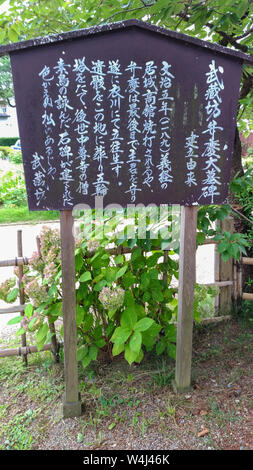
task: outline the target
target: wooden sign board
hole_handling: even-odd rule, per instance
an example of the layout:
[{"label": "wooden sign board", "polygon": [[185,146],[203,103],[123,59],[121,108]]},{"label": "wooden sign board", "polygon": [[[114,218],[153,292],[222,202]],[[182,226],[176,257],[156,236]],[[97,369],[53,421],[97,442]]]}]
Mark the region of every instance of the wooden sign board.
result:
[{"label": "wooden sign board", "polygon": [[133,20],[123,23],[79,32],[78,37],[73,33],[66,33],[48,42],[37,40],[10,52],[29,206],[29,210],[46,210],[50,209],[69,210],[79,203],[85,203],[94,208],[95,196],[104,196],[104,205],[116,203],[123,205],[143,203],[197,205],[226,203],[232,157],[242,61],[243,54],[229,53],[226,48],[212,47],[207,43]]},{"label": "wooden sign board", "polygon": [[94,208],[96,195],[104,198],[104,206],[108,204],[182,204],[178,308],[178,324],[175,390],[183,392],[189,389],[191,381],[192,334],[197,214],[197,205],[226,203],[233,148],[242,61],[253,64],[253,58],[232,50],[134,20],[87,29],[0,47],[0,56],[9,52],[11,59],[20,134],[29,206],[30,210],[60,209],[61,213],[62,272],[64,334],[65,392],[62,414],[66,417],[81,415],[81,406],[78,389],[75,304],[75,269],[72,207],[83,202]]}]

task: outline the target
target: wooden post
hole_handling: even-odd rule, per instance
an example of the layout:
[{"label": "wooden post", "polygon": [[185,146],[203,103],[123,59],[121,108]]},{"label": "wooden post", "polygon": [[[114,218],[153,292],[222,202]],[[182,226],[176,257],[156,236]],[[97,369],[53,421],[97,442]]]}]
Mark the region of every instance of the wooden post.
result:
[{"label": "wooden post", "polygon": [[[219,302],[219,311],[221,315],[224,315],[231,312],[232,308],[233,300],[233,286],[220,287]],[[219,262],[219,277],[218,281],[233,281],[233,260],[231,256],[227,261],[223,260],[221,255],[219,255],[218,264]],[[228,217],[220,222],[221,232],[226,231],[232,233],[234,232],[234,223],[232,217]]]},{"label": "wooden post", "polygon": [[191,389],[191,371],[192,349],[193,312],[194,292],[194,288],[196,276],[196,241],[197,219],[197,206],[183,206],[181,209],[180,247],[179,274],[178,312],[177,344],[176,357],[176,367],[175,380],[173,384],[175,392],[183,393]]},{"label": "wooden post", "polygon": [[[219,245],[215,244],[214,251],[214,279],[215,283],[221,282],[220,281],[220,276],[219,272],[220,266],[219,260],[220,262],[220,256],[218,252],[218,246]],[[219,292],[218,294],[214,300],[214,304],[215,312],[219,311]],[[216,230],[218,227],[218,223],[216,220]]]},{"label": "wooden post", "polygon": [[72,417],[81,415],[81,403],[79,398],[78,387],[77,351],[76,324],[76,306],[75,283],[75,250],[74,237],[72,231],[74,223],[73,215],[71,211],[60,211],[61,252],[62,274],[63,309],[64,346],[64,360],[65,382],[65,392],[63,402],[63,418]]},{"label": "wooden post", "polygon": [[[19,266],[18,267],[18,278],[19,292],[19,296],[20,304],[23,305],[25,304],[24,292],[24,288],[22,286],[23,270],[23,266],[21,265]],[[18,230],[17,233],[17,253],[18,257],[23,257],[22,236],[22,230]],[[27,346],[26,337],[26,333],[25,333],[21,335],[21,339],[22,347],[26,347]],[[28,362],[27,354],[26,354],[24,355],[23,356],[23,361],[26,366],[27,366]],[[21,316],[24,316],[24,310],[20,311]]]}]

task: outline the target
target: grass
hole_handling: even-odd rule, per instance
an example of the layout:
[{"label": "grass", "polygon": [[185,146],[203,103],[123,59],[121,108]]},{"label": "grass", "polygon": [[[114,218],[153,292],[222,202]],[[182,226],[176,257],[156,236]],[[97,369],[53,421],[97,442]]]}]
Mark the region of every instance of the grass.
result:
[{"label": "grass", "polygon": [[[29,222],[32,224],[42,221],[55,220],[59,220],[59,211],[33,211],[29,212],[27,204],[20,206],[13,205],[9,206],[4,204],[5,205],[0,206],[0,225],[5,224],[23,222]],[[9,162],[4,161],[7,166],[5,170],[0,171],[0,175],[1,173],[5,174],[7,170],[16,173],[16,171],[23,170],[23,164],[16,164]]]},{"label": "grass", "polygon": [[21,207],[8,207],[4,206],[0,208],[0,224],[6,224],[20,222],[29,222],[33,224],[37,223],[41,221],[55,220],[59,220],[59,211],[31,211],[30,213],[27,206]]}]

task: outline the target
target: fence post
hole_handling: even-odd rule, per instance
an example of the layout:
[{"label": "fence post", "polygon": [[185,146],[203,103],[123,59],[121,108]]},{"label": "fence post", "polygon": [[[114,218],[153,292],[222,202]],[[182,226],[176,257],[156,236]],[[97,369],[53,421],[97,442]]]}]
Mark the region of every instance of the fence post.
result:
[{"label": "fence post", "polygon": [[[216,248],[215,257],[215,281],[234,281],[233,264],[233,260],[231,256],[227,261],[223,260],[221,255],[218,252]],[[231,312],[232,307],[233,303],[233,286],[220,287],[219,302],[218,308],[220,313],[223,315]],[[222,232],[226,231],[232,233],[234,232],[234,221],[232,217],[228,217],[223,220],[218,222]]]},{"label": "fence post", "polygon": [[67,417],[81,416],[81,404],[78,391],[78,375],[77,352],[76,316],[76,303],[75,280],[75,245],[73,231],[74,219],[71,210],[60,210],[61,251],[62,273],[63,314],[64,340],[64,355],[65,389],[63,404],[63,415],[66,419]]},{"label": "fence post", "polygon": [[[18,279],[19,295],[20,305],[24,305],[25,303],[24,292],[24,288],[22,287],[23,269],[23,265],[19,265],[18,268]],[[17,251],[18,257],[23,257],[22,235],[22,230],[18,230],[17,233]],[[26,337],[26,333],[23,333],[21,337],[22,347],[26,347],[27,346]],[[27,354],[23,354],[23,361],[26,366],[27,366],[28,362]],[[21,316],[24,316],[24,310],[20,311]]]},{"label": "fence post", "polygon": [[183,206],[181,214],[180,239],[179,281],[178,304],[177,338],[176,363],[175,379],[173,383],[173,387],[176,392],[183,393],[191,389],[191,373],[192,351],[193,317],[194,290],[196,275],[196,244],[197,222],[197,206]]}]

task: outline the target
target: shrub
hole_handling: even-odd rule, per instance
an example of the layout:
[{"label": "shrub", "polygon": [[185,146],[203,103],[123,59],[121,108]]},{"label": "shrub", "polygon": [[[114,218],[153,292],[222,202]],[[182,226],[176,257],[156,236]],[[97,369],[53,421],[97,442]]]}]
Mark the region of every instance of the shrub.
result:
[{"label": "shrub", "polygon": [[[136,217],[132,220],[124,218],[124,213],[105,215],[99,224],[97,219],[87,233],[81,232],[76,240],[75,255],[76,317],[78,341],[78,359],[86,368],[92,360],[96,360],[100,350],[106,352],[110,358],[123,354],[128,363],[139,362],[143,359],[144,353],[154,350],[157,355],[166,353],[174,359],[176,352],[176,329],[174,325],[177,318],[177,289],[172,286],[173,277],[178,279],[178,262],[175,258],[178,248],[168,251],[168,260],[164,259],[164,253],[160,247],[165,243],[159,231],[156,239],[151,238],[150,233],[151,227],[156,228],[160,225],[149,216],[145,238],[139,238]],[[29,270],[22,280],[26,296],[30,302],[24,311],[26,319],[19,331],[20,334],[38,324],[36,339],[39,350],[52,337],[48,325],[62,316],[62,284],[60,238],[59,231],[46,227],[42,228],[40,253],[35,252],[30,260]],[[218,292],[217,288],[196,285],[194,311],[194,318],[198,321],[211,313],[213,301]],[[217,235],[222,256],[238,256],[238,251],[243,250],[246,242],[243,237],[232,239],[225,233]],[[206,208],[200,213],[199,224],[203,229],[200,239],[205,238],[205,233],[211,234],[206,221]],[[213,207],[209,214],[211,219],[219,214],[221,218],[227,213],[225,208]],[[90,214],[85,213],[79,230],[89,226],[88,220]],[[170,216],[163,223],[169,226],[168,237],[171,233]],[[113,255],[108,252],[108,246],[114,247]],[[14,321],[20,322],[23,318],[17,317]]]},{"label": "shrub", "polygon": [[23,172],[20,171],[15,173],[11,171],[3,174],[0,178],[0,204],[7,206],[22,206],[27,204],[26,190]]},{"label": "shrub", "polygon": [[0,157],[9,161],[16,164],[21,164],[22,162],[22,155],[20,151],[16,151],[12,149],[9,147],[4,146],[0,146]]}]

